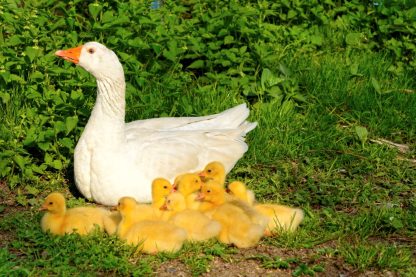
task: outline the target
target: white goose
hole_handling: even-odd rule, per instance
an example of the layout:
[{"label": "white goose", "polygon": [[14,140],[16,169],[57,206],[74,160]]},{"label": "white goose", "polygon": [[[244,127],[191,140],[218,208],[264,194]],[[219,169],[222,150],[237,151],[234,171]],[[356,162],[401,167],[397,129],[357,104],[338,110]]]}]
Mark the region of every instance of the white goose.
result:
[{"label": "white goose", "polygon": [[92,74],[97,80],[97,97],[92,113],[75,149],[74,158],[74,168],[75,180],[77,187],[84,196],[104,205],[116,205],[120,197],[131,196],[140,202],[151,202],[151,181],[157,177],[163,177],[173,181],[175,176],[185,172],[193,172],[202,169],[208,163],[215,160],[224,163],[227,172],[229,172],[246,151],[248,147],[244,141],[245,134],[256,127],[256,123],[246,122],[249,112],[245,103],[218,114],[200,117],[158,118],[125,123],[125,83],[123,67],[114,52],[97,42],[89,42],[81,46],[66,50],[58,50],[55,55],[79,65]]}]

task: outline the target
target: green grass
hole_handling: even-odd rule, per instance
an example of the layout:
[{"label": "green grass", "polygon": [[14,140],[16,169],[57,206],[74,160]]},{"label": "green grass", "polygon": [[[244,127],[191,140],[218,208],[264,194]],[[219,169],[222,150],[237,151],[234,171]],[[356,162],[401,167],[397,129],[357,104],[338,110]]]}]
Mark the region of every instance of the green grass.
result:
[{"label": "green grass", "polygon": [[[401,272],[415,267],[411,239],[415,234],[415,202],[414,185],[416,178],[414,163],[397,159],[399,155],[410,159],[414,157],[414,127],[412,123],[415,106],[415,94],[403,94],[397,91],[387,93],[382,97],[375,92],[370,82],[371,69],[382,83],[386,83],[386,90],[414,87],[414,81],[406,76],[395,77],[382,70],[390,63],[381,55],[368,56],[360,53],[357,59],[365,74],[360,82],[351,79],[348,65],[341,63],[342,55],[321,55],[319,64],[314,60],[300,60],[292,65],[292,70],[299,72],[304,93],[308,100],[307,104],[289,113],[281,114],[279,109],[268,103],[253,108],[251,119],[259,121],[259,127],[248,136],[249,151],[232,172],[230,178],[245,180],[260,201],[275,201],[305,208],[306,220],[295,234],[282,234],[278,237],[263,239],[262,244],[287,249],[311,248],[319,254],[320,245],[333,241],[332,255],[341,259],[359,271],[386,269]],[[0,256],[3,262],[1,270],[18,275],[35,274],[41,271],[46,274],[58,274],[82,271],[89,276],[97,272],[120,275],[133,274],[151,274],[161,263],[177,260],[185,265],[194,276],[208,271],[213,257],[219,257],[225,262],[238,252],[218,243],[188,244],[177,254],[155,256],[135,255],[133,250],[125,246],[116,238],[98,234],[82,239],[74,235],[57,238],[41,233],[39,225],[40,214],[34,211],[6,215],[0,226],[1,232],[13,232],[12,239],[2,251]],[[362,145],[353,128],[358,125],[369,129],[369,138],[383,138],[411,145],[411,153],[403,154],[386,146],[372,143],[368,140]],[[285,266],[288,262],[292,271],[307,274],[326,267],[318,263],[306,264],[271,258],[266,260],[258,258],[264,268]],[[197,100],[195,108],[206,107],[212,99],[208,97]],[[38,207],[41,196],[52,189],[32,196],[33,206]],[[86,203],[81,199],[70,198],[69,205],[74,206]],[[394,243],[383,243],[384,239],[390,239]],[[224,108],[211,105],[213,110]]]},{"label": "green grass", "polygon": [[[258,127],[247,136],[249,150],[232,171],[229,178],[243,180],[255,193],[259,201],[278,202],[303,208],[307,217],[295,234],[285,234],[261,240],[261,246],[279,249],[286,255],[270,255],[259,248],[252,254],[212,241],[202,244],[186,244],[180,252],[153,256],[137,254],[116,238],[98,233],[86,238],[76,236],[54,237],[41,232],[39,222],[42,215],[36,211],[45,195],[54,190],[65,191],[70,207],[87,203],[77,192],[72,177],[72,151],[94,103],[95,82],[85,71],[68,63],[55,60],[49,51],[78,44],[75,33],[80,32],[84,40],[102,39],[104,31],[92,27],[95,20],[87,19],[85,30],[79,28],[51,31],[35,20],[26,29],[16,23],[16,30],[7,25],[8,34],[19,34],[26,44],[32,36],[24,30],[39,31],[40,45],[45,45],[42,59],[32,60],[13,52],[17,46],[3,46],[5,64],[0,73],[7,70],[19,76],[16,67],[22,68],[22,80],[0,81],[6,86],[0,89],[2,120],[0,142],[1,153],[0,170],[2,181],[12,192],[0,191],[0,199],[8,200],[0,206],[0,275],[16,276],[37,275],[114,275],[152,275],[162,264],[177,262],[195,276],[210,271],[214,258],[228,264],[235,259],[254,260],[264,269],[284,270],[294,276],[318,274],[323,271],[330,273],[331,263],[343,263],[351,271],[392,271],[411,276],[416,272],[415,254],[416,220],[416,81],[414,67],[403,67],[390,52],[381,52],[363,47],[354,48],[342,41],[348,34],[339,29],[328,33],[328,40],[320,46],[305,44],[302,34],[290,41],[285,37],[278,41],[239,33],[241,40],[250,44],[252,56],[228,67],[218,65],[194,71],[181,66],[183,55],[171,62],[162,54],[146,49],[134,50],[129,43],[131,37],[122,32],[131,32],[148,44],[168,50],[166,42],[174,40],[185,43],[175,32],[176,25],[163,20],[163,28],[154,34],[150,32],[156,23],[145,23],[139,31],[126,26],[108,28],[108,44],[124,54],[122,58],[127,74],[127,120],[164,116],[187,116],[212,114],[243,102],[250,103],[250,120],[258,122]],[[271,94],[273,87],[262,88],[260,79],[266,67],[285,81],[277,85],[284,98]],[[373,141],[383,139],[409,146],[407,153]],[[141,9],[136,10],[160,23],[163,16]],[[368,133],[366,138],[358,135],[356,127],[363,127]],[[68,17],[82,20],[86,15],[75,16],[71,8]],[[124,12],[132,17],[143,18],[123,7]],[[7,201],[16,201],[17,210],[8,206]],[[33,76],[34,72],[46,72],[43,78]],[[231,72],[245,66],[240,75]],[[66,120],[75,117],[76,126]],[[183,13],[173,9],[171,16]],[[178,19],[182,29],[187,24]],[[350,25],[345,32],[355,31]],[[52,22],[57,14],[49,14]]]}]

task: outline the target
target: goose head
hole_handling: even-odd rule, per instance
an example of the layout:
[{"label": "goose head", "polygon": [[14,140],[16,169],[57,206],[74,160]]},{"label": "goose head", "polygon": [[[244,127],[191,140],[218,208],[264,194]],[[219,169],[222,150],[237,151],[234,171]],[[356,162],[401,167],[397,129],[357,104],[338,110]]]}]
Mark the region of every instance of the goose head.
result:
[{"label": "goose head", "polygon": [[89,72],[98,80],[111,78],[112,79],[124,79],[124,73],[123,68],[118,58],[114,52],[103,45],[97,42],[88,42],[83,45],[74,48],[63,50],[59,50],[55,52],[55,55],[80,66]]}]

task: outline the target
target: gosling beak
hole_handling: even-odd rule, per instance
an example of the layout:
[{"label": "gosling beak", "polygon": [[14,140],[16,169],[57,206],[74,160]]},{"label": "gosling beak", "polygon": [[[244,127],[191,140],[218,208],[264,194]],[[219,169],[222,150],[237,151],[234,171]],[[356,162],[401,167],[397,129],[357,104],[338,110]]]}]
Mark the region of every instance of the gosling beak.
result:
[{"label": "gosling beak", "polygon": [[42,205],[38,210],[39,211],[46,211],[47,209],[46,205]]},{"label": "gosling beak", "polygon": [[196,197],[195,196],[195,200],[199,201],[203,201],[205,197],[204,196],[202,193],[198,193]]},{"label": "gosling beak", "polygon": [[201,177],[206,177],[206,173],[203,171],[202,171],[198,173],[198,176]]},{"label": "gosling beak", "polygon": [[166,203],[160,207],[160,210],[167,211],[168,209]]},{"label": "gosling beak", "polygon": [[79,60],[83,46],[81,44],[81,46],[74,48],[63,50],[59,50],[55,52],[55,55],[62,58],[66,60],[75,63],[73,64],[78,64],[79,62]]},{"label": "gosling beak", "polygon": [[207,174],[203,171],[202,171],[198,173],[199,178],[201,178],[201,181],[204,182],[207,180]]}]

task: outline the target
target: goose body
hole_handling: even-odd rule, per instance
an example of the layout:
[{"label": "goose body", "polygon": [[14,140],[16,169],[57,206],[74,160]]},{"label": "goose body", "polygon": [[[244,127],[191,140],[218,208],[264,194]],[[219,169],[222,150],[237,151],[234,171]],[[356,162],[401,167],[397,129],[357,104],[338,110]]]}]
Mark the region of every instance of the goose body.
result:
[{"label": "goose body", "polygon": [[256,127],[256,123],[246,122],[249,111],[244,103],[218,114],[200,117],[160,118],[141,120],[125,123],[125,84],[123,67],[114,52],[97,42],[90,42],[81,46],[66,50],[59,50],[55,54],[82,67],[93,75],[97,81],[97,99],[87,124],[76,146],[74,153],[74,170],[76,186],[84,196],[104,205],[116,205],[119,198],[128,195],[141,202],[151,202],[151,181],[158,177],[164,177],[173,183],[174,177],[182,173],[200,170],[209,162],[215,160],[223,163],[228,173],[248,149],[243,136]]}]

